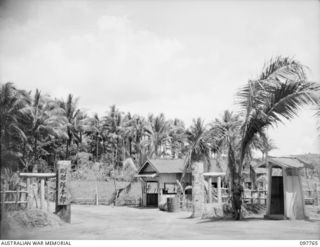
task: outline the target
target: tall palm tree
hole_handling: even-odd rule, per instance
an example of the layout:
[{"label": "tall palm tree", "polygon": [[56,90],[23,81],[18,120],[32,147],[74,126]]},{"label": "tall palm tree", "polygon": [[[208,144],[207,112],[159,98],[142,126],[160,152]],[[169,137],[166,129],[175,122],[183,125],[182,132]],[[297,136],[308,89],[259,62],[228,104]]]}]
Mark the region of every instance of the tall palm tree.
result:
[{"label": "tall palm tree", "polygon": [[104,129],[103,122],[99,117],[98,114],[93,114],[95,115],[91,118],[87,118],[83,123],[83,127],[86,134],[86,135],[91,136],[94,140],[94,146],[93,150],[95,150],[95,153],[94,151],[93,156],[95,156],[95,160],[98,160],[99,156],[99,145],[100,143],[103,139],[103,133]]},{"label": "tall palm tree", "polygon": [[150,135],[147,143],[149,152],[148,152],[150,157],[158,157],[160,156],[162,147],[170,140],[169,136],[170,126],[168,121],[166,121],[164,114],[163,115],[162,113],[157,116],[152,115],[149,115],[148,120],[150,126],[149,129]]},{"label": "tall palm tree", "polygon": [[[242,112],[244,117],[244,121],[241,127],[241,138],[238,150],[232,150],[231,155],[230,162],[235,163],[238,168],[238,176],[241,176],[245,159],[251,144],[255,136],[260,133],[265,133],[268,127],[273,126],[284,120],[290,120],[297,115],[301,106],[308,104],[314,104],[318,102],[317,92],[319,92],[320,88],[319,84],[307,81],[305,67],[296,61],[285,57],[277,57],[268,63],[258,79],[249,81],[238,93],[239,99],[239,103],[242,108]],[[237,158],[236,151],[238,154],[239,160]]]},{"label": "tall palm tree", "polygon": [[148,124],[144,118],[140,116],[136,115],[126,119],[124,126],[124,134],[125,136],[128,140],[129,152],[130,156],[134,154],[136,155],[137,162],[139,166],[140,167],[145,161],[145,152],[143,143],[143,139],[153,134],[151,130],[148,126]]},{"label": "tall palm tree", "polygon": [[[211,123],[210,133],[212,145],[212,150],[215,155],[215,160],[216,158],[219,165],[219,160],[218,156],[227,149],[228,157],[230,157],[229,151],[230,152],[235,149],[238,144],[240,127],[241,123],[241,119],[239,115],[232,112],[226,109],[223,114],[221,119],[216,118],[213,123]],[[233,181],[233,176],[234,178],[236,168],[232,162],[228,162],[228,167],[229,181]]]},{"label": "tall palm tree", "polygon": [[182,121],[178,119],[174,119],[170,124],[169,132],[171,151],[172,157],[177,157],[182,156],[183,148],[185,141],[186,141],[185,128],[183,121]]},{"label": "tall palm tree", "polygon": [[[30,98],[28,93],[22,90],[18,90],[12,83],[8,82],[0,85],[0,168],[8,161],[12,158],[13,159],[17,158],[20,159],[21,155],[19,151],[18,146],[22,143],[26,143],[27,138],[24,129],[24,125],[22,124],[29,116],[23,110],[30,102]],[[4,155],[7,157],[4,160]]]},{"label": "tall palm tree", "polygon": [[60,102],[60,106],[63,110],[64,108],[65,116],[68,121],[67,128],[67,132],[66,151],[66,160],[69,156],[69,148],[72,143],[72,142],[75,138],[78,143],[79,141],[79,137],[77,129],[77,119],[79,114],[80,116],[80,111],[77,107],[78,102],[78,98],[74,98],[73,94],[69,94],[66,101],[62,101]]},{"label": "tall palm tree", "polygon": [[48,138],[66,138],[67,136],[66,128],[67,120],[64,114],[64,110],[53,100],[48,97],[43,97],[40,91],[36,90],[32,103],[32,104],[24,108],[23,112],[29,115],[31,119],[31,122],[29,131],[32,138],[33,150],[33,161],[35,162],[34,171],[38,170],[37,169],[37,163],[39,159],[39,151],[43,151],[40,144]]},{"label": "tall palm tree", "polygon": [[122,113],[117,109],[115,105],[111,106],[107,116],[104,119],[104,130],[106,134],[106,139],[108,143],[112,153],[112,162],[115,168],[116,167],[121,166],[121,161],[124,160],[125,153],[124,146],[124,132],[123,113]]}]

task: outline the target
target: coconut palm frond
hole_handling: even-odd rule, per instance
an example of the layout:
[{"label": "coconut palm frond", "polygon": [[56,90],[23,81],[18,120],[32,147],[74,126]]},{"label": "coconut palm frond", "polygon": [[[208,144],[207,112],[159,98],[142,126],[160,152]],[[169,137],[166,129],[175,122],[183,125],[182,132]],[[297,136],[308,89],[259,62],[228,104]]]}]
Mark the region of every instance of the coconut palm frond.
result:
[{"label": "coconut palm frond", "polygon": [[279,56],[275,58],[273,58],[266,64],[265,65],[263,71],[260,76],[258,80],[279,80],[281,81],[282,79],[286,80],[290,79],[291,80],[295,80],[302,81],[306,80],[306,76],[305,69],[307,67],[302,65],[302,64],[295,60],[287,57],[283,57]]},{"label": "coconut palm frond", "polygon": [[309,82],[293,81],[289,81],[284,83],[278,83],[267,89],[267,96],[264,100],[264,105],[259,105],[248,110],[247,116],[242,128],[243,132],[241,154],[241,160],[243,160],[246,151],[254,136],[265,128],[283,121],[283,119],[291,119],[297,115],[298,111],[303,105],[316,103],[318,99],[315,93],[320,90],[320,85],[315,83]]}]

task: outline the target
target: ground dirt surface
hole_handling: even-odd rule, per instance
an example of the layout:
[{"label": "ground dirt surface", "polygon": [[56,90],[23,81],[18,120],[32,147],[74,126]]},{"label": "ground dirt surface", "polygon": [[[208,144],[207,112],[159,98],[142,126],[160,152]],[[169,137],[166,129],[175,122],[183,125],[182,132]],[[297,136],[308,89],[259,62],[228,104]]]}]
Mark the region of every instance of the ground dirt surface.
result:
[{"label": "ground dirt surface", "polygon": [[99,240],[152,239],[156,240],[173,239],[183,240],[190,239],[285,239],[289,240],[300,239],[320,239],[320,220],[301,220],[297,221],[281,220],[277,221],[273,220],[265,220],[262,215],[248,217],[240,221],[236,221],[229,219],[219,220],[189,219],[191,212],[183,212],[169,213],[153,208],[139,208],[83,205],[72,205],[72,223],[63,225],[55,229],[34,229],[30,231],[20,232],[16,232],[10,231],[9,239],[39,239],[62,240],[71,239],[78,240],[82,239]]}]

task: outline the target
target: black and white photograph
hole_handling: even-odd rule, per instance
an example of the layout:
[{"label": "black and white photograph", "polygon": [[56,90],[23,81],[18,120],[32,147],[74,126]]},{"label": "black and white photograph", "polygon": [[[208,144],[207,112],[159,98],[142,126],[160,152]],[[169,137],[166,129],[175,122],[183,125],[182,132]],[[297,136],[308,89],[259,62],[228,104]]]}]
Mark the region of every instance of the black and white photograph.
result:
[{"label": "black and white photograph", "polygon": [[[42,0],[0,0],[0,152],[1,186],[0,193],[1,245],[76,246],[77,240],[91,240],[82,246],[93,246],[101,240],[180,240],[189,245],[185,240],[213,240],[208,243],[224,240],[256,240],[255,247],[267,240],[294,240],[295,246],[316,246],[320,243],[320,0],[315,0]],[[145,242],[149,246],[157,241]]]}]

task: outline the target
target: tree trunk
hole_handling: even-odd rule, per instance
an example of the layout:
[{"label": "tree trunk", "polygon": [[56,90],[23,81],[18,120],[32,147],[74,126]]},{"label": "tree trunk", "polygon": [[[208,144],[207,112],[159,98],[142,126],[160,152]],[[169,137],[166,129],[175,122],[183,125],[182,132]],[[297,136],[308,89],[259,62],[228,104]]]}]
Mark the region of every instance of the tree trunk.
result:
[{"label": "tree trunk", "polygon": [[96,134],[96,161],[98,161],[98,144],[99,144],[98,142],[99,140],[98,141],[98,137],[99,139],[98,134]]},{"label": "tree trunk", "polygon": [[129,142],[129,152],[131,158],[132,152],[132,141],[130,137]]},{"label": "tree trunk", "polygon": [[203,212],[204,206],[204,191],[203,170],[203,161],[192,162],[192,175],[193,179],[192,184],[192,197],[193,209],[191,217],[201,217]]},{"label": "tree trunk", "polygon": [[69,140],[67,140],[66,147],[66,161],[68,159],[69,153]]}]

